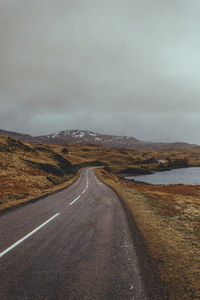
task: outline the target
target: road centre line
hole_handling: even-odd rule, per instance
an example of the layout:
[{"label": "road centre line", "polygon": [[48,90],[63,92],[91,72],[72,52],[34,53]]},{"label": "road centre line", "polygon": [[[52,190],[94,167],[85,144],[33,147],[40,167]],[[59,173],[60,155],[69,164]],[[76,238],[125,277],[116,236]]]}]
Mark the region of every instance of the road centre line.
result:
[{"label": "road centre line", "polygon": [[88,187],[88,169],[87,171],[87,175],[86,186],[86,190]]},{"label": "road centre line", "polygon": [[80,195],[72,201],[69,205],[72,205],[82,196]]},{"label": "road centre line", "polygon": [[82,195],[87,191],[88,185],[88,170],[87,172],[87,178],[86,183],[86,187],[77,198],[76,198],[69,204],[70,206],[74,204],[81,196]]},{"label": "road centre line", "polygon": [[32,231],[28,234],[19,240],[17,241],[12,245],[6,249],[2,252],[0,254],[0,258],[10,251],[25,240],[26,239],[32,235],[46,225],[60,214],[61,213],[58,213],[56,214],[46,221]]},{"label": "road centre line", "polygon": [[[56,214],[46,221],[32,231],[28,234],[19,240],[17,241],[12,245],[6,249],[4,251],[0,252],[0,258],[6,254],[21,243],[35,233],[39,230],[46,225],[60,214],[61,213],[58,213]],[[83,194],[87,191],[88,187],[88,170],[87,172],[86,187],[78,197],[72,201],[69,205],[73,205],[81,196]]]},{"label": "road centre line", "polygon": [[81,195],[85,193],[87,189],[85,188],[78,197],[73,200],[69,205],[71,206],[72,205],[81,197]]}]

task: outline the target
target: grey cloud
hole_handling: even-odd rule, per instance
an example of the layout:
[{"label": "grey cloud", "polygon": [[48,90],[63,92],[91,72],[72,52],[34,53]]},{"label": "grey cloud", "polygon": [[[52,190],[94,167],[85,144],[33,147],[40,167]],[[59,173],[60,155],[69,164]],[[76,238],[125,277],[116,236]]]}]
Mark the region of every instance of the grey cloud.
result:
[{"label": "grey cloud", "polygon": [[183,0],[166,1],[162,0],[140,1],[126,0],[92,1],[36,0],[32,1],[22,0],[0,0],[0,99],[1,103],[0,120],[0,127],[7,129],[39,134],[70,128],[83,128],[106,133],[127,134],[146,139],[161,138],[169,138],[200,143],[200,139],[195,131],[200,125],[199,117],[200,111],[200,87],[198,82],[200,71],[198,63],[200,59],[199,14],[200,3],[196,0],[187,1]]}]

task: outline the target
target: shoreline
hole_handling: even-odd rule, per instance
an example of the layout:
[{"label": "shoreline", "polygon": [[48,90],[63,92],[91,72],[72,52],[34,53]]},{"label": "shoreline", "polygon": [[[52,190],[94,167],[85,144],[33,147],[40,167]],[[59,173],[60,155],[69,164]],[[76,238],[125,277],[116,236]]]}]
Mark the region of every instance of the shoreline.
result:
[{"label": "shoreline", "polygon": [[[195,168],[200,168],[200,166],[190,166],[186,167],[178,168],[173,168],[169,170],[168,169],[166,170],[159,171],[157,170],[153,172],[150,175],[149,173],[141,175],[139,174],[130,175],[132,174],[126,174],[122,177],[118,177],[121,178],[119,179],[125,182],[130,183],[141,185],[151,185],[155,186],[156,185],[160,186],[173,185],[199,185],[200,183],[198,184],[194,184],[176,183],[172,183],[164,184],[166,183],[161,184],[151,183],[141,180],[137,180],[136,177],[141,176],[153,175],[160,172],[164,172],[176,170]],[[128,177],[134,177],[129,179]]]},{"label": "shoreline", "polygon": [[121,181],[117,176],[102,169],[98,169],[98,174],[102,180],[115,190],[122,198],[125,201],[127,208],[131,213],[143,237],[149,255],[158,275],[167,298],[171,300],[180,299],[199,299],[199,279],[198,275],[199,267],[199,256],[200,252],[199,235],[200,231],[199,222],[199,213],[200,215],[199,205],[200,185],[186,186],[188,185],[164,185],[160,186],[148,185],[135,185],[130,182]]}]

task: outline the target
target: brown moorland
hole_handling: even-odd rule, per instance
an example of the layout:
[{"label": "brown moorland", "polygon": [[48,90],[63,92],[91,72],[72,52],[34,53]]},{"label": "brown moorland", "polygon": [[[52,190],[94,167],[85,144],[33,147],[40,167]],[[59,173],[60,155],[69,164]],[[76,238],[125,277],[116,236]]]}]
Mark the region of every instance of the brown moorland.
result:
[{"label": "brown moorland", "polygon": [[131,212],[145,241],[149,254],[163,284],[165,293],[169,295],[169,299],[200,299],[200,185],[196,186],[173,185],[167,186],[135,185],[137,184],[123,182],[113,174],[109,173],[102,169],[95,170],[98,177],[117,192],[125,202],[128,208]]},{"label": "brown moorland", "polygon": [[200,186],[185,186],[181,185],[169,186],[153,186],[137,185],[120,180],[118,173],[128,169],[138,169],[144,171],[182,166],[200,166],[200,147],[193,147],[179,150],[161,151],[125,149],[108,147],[97,145],[79,143],[62,145],[45,145],[34,143],[29,143],[4,136],[0,136],[0,210],[14,207],[35,198],[55,191],[72,183],[78,175],[77,171],[82,167],[93,165],[105,165],[105,170],[98,169],[97,174],[102,180],[116,190],[123,199],[131,212],[144,238],[150,255],[159,275],[165,286],[166,292],[170,294],[170,299],[200,299],[200,244],[199,240],[200,222]]},{"label": "brown moorland", "polygon": [[0,211],[9,208],[15,207],[34,198],[50,193],[69,184],[75,180],[75,173],[72,164],[67,160],[66,155],[61,155],[62,153],[63,147],[55,147],[55,149],[37,144],[30,144],[8,137],[1,136],[0,139]]},{"label": "brown moorland", "polygon": [[157,168],[165,168],[169,165],[177,164],[177,160],[182,163],[187,164],[193,166],[200,165],[200,147],[194,147],[188,149],[165,151],[136,150],[107,147],[98,145],[77,143],[73,144],[59,145],[44,145],[37,143],[30,143],[5,136],[0,135],[0,210],[18,205],[29,200],[47,193],[55,191],[61,187],[66,186],[73,180],[78,169],[85,166],[104,164],[109,172],[118,173],[128,169],[141,170],[145,172]]}]

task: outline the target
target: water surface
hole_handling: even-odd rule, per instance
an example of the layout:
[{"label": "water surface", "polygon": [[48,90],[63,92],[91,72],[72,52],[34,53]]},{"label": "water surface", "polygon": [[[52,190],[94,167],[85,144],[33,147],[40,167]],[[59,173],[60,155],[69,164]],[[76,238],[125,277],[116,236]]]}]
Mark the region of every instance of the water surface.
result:
[{"label": "water surface", "polygon": [[170,171],[158,172],[157,172],[153,174],[125,177],[128,179],[133,179],[137,181],[143,181],[152,184],[161,184],[165,185],[172,184],[176,184],[195,185],[199,185],[200,183],[200,167],[192,167],[190,168],[174,169]]}]

